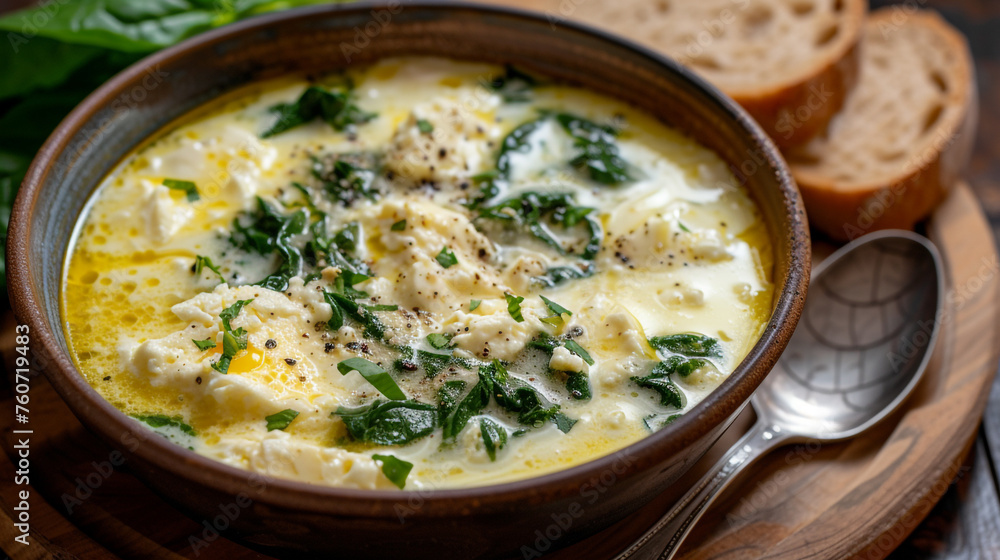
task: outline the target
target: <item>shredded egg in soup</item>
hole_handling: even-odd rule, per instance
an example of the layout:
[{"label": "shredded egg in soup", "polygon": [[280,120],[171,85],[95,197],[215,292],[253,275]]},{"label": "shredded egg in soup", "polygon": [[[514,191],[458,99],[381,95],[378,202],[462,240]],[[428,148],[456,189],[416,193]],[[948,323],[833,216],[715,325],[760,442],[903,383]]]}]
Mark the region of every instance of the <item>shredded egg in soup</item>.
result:
[{"label": "shredded egg in soup", "polygon": [[716,154],[629,105],[518,70],[432,58],[390,59],[366,68],[310,80],[290,78],[246,87],[191,113],[134,151],[100,184],[82,218],[65,269],[64,324],[77,367],[100,394],[143,426],[200,454],[243,469],[312,483],[353,488],[422,489],[494,484],[553,472],[606,455],[662,429],[720,384],[755,344],[771,311],[772,248],[755,204]]}]

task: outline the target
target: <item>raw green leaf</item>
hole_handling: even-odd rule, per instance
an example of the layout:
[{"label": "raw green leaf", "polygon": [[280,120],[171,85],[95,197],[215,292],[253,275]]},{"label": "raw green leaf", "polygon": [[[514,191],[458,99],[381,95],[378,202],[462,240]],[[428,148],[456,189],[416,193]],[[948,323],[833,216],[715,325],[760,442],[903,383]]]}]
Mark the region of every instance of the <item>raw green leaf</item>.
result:
[{"label": "raw green leaf", "polygon": [[265,417],[267,431],[280,430],[284,431],[299,414],[300,413],[292,409],[286,409],[276,413]]},{"label": "raw green leaf", "polygon": [[355,357],[342,361],[337,364],[338,371],[344,376],[352,371],[357,371],[380,392],[387,397],[394,400],[401,400],[406,399],[406,396],[389,373],[376,364],[363,358]]},{"label": "raw green leaf", "polygon": [[402,490],[405,486],[406,480],[413,466],[411,463],[399,459],[394,456],[390,455],[373,454],[372,458],[382,463],[381,469],[384,475],[394,484]]},{"label": "raw green leaf", "polygon": [[185,193],[188,201],[191,202],[198,201],[200,197],[196,184],[190,181],[171,179],[168,178],[163,180],[162,184],[170,189],[179,190]]}]

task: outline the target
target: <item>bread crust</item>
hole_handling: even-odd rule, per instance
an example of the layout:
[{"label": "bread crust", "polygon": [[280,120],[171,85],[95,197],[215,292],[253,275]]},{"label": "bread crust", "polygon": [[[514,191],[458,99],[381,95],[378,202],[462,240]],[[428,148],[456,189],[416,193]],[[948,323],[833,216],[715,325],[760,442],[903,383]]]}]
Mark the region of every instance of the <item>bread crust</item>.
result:
[{"label": "bread crust", "polygon": [[[934,12],[918,11],[905,15],[909,18],[903,25],[924,25],[944,39],[958,56],[959,64],[954,68],[960,109],[935,126],[932,144],[914,156],[889,180],[868,177],[855,183],[844,183],[797,162],[794,156],[788,158],[793,174],[800,188],[812,226],[835,240],[850,240],[869,232],[884,229],[912,229],[921,220],[927,217],[944,198],[967,165],[971,156],[978,113],[978,102],[971,55],[965,38]],[[872,13],[868,26],[875,26],[890,22],[900,14],[895,9],[889,8]]]}]

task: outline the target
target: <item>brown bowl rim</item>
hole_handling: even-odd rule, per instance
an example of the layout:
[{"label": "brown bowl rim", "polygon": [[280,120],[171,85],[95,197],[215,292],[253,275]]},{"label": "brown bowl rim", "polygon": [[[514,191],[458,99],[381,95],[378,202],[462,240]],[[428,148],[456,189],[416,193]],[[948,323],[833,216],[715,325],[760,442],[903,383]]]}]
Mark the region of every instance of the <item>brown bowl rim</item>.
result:
[{"label": "brown bowl rim", "polygon": [[[293,510],[343,515],[377,517],[395,514],[393,508],[416,492],[421,496],[419,515],[437,517],[470,513],[473,506],[478,513],[516,509],[518,503],[565,497],[596,479],[625,454],[631,459],[617,479],[622,480],[664,461],[699,439],[740,410],[782,352],[801,313],[809,278],[810,260],[809,233],[801,197],[777,148],[754,120],[730,98],[670,58],[611,33],[563,19],[553,32],[586,34],[627,49],[676,74],[706,92],[761,151],[770,168],[775,171],[789,225],[789,273],[783,290],[777,295],[769,321],[752,349],[725,381],[668,429],[654,433],[620,450],[560,471],[512,482],[464,488],[403,491],[340,488],[278,478],[233,467],[190,451],[163,438],[147,438],[132,453],[176,476],[234,495],[247,491],[248,480],[255,476],[264,479],[267,491],[253,499]],[[279,26],[301,18],[330,17],[386,6],[379,1],[306,7],[267,14],[208,31],[152,54],[131,65],[94,91],[61,122],[35,157],[25,177],[13,207],[7,246],[9,296],[16,315],[29,326],[33,340],[41,343],[55,364],[44,370],[48,379],[84,425],[112,440],[137,430],[136,422],[100,396],[76,369],[67,350],[60,346],[47,326],[31,283],[28,240],[31,228],[30,217],[39,205],[37,195],[55,159],[94,113],[121,95],[146,68],[161,65],[189,51],[204,48],[252,29]],[[404,10],[471,11],[538,22],[546,20],[543,14],[515,8],[445,0],[422,0],[400,4]]]}]

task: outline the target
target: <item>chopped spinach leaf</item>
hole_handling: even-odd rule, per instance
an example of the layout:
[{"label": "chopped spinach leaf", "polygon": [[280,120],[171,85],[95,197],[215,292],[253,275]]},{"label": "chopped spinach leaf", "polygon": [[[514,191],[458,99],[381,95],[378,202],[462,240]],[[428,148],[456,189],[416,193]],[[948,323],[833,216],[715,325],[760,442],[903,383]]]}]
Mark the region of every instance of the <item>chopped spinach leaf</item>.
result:
[{"label": "chopped spinach leaf", "polygon": [[575,372],[569,374],[566,384],[567,390],[572,398],[576,400],[591,400],[592,394],[588,375],[581,372]]},{"label": "chopped spinach leaf", "polygon": [[565,341],[563,345],[566,349],[580,357],[589,365],[594,365],[594,361],[587,351],[575,341],[570,339]]},{"label": "chopped spinach leaf", "polygon": [[539,295],[540,299],[544,302],[551,312],[557,315],[566,314],[572,316],[572,312],[564,307],[553,301],[547,298],[543,295]]},{"label": "chopped spinach leaf", "polygon": [[491,461],[496,461],[496,452],[500,450],[506,445],[508,438],[507,429],[494,420],[489,418],[482,418],[480,421],[480,429],[486,451]]},{"label": "chopped spinach leaf", "polygon": [[247,342],[248,334],[244,328],[233,329],[230,322],[235,319],[243,308],[254,300],[252,298],[247,300],[239,300],[219,313],[223,324],[223,339],[222,343],[223,351],[220,359],[212,363],[211,367],[222,374],[227,374],[230,363],[239,351],[247,348]]},{"label": "chopped spinach leaf", "polygon": [[305,90],[295,102],[279,104],[271,107],[271,111],[278,114],[278,120],[260,136],[264,138],[268,138],[319,118],[337,130],[342,131],[351,125],[362,124],[374,119],[377,115],[360,109],[352,101],[351,90],[339,91],[328,91],[316,86],[311,86]]},{"label": "chopped spinach leaf", "polygon": [[356,357],[343,360],[337,364],[337,368],[343,376],[353,371],[357,371],[382,394],[393,400],[401,400],[406,399],[406,396],[392,377],[388,372],[376,364],[363,358]]},{"label": "chopped spinach leaf", "polygon": [[681,417],[681,414],[675,414],[669,415],[664,418],[664,415],[658,414],[652,414],[644,418],[644,422],[645,426],[649,431],[654,432],[672,423]]},{"label": "chopped spinach leaf", "polygon": [[660,405],[683,409],[686,403],[686,399],[684,395],[672,380],[670,379],[669,372],[659,367],[662,364],[657,364],[649,375],[642,377],[634,376],[630,378],[641,387],[651,389],[657,392],[660,396]]},{"label": "chopped spinach leaf", "polygon": [[488,389],[499,406],[505,410],[518,414],[518,423],[540,427],[546,420],[553,420],[558,413],[560,408],[558,404],[551,403],[529,384],[511,376],[498,360],[494,361],[479,368],[479,376],[481,381]]},{"label": "chopped spinach leaf", "polygon": [[506,180],[509,179],[511,171],[511,156],[514,154],[525,154],[531,150],[530,138],[546,120],[545,115],[541,118],[521,124],[513,130],[503,139],[496,164],[497,178]]},{"label": "chopped spinach leaf", "polygon": [[650,338],[649,342],[652,347],[658,350],[693,357],[722,358],[722,352],[717,339],[694,333],[686,333]]},{"label": "chopped spinach leaf", "polygon": [[431,346],[436,349],[441,349],[447,347],[453,336],[452,334],[444,333],[431,333],[425,338]]},{"label": "chopped spinach leaf", "polygon": [[429,134],[433,132],[434,126],[428,121],[424,119],[419,119],[416,121],[416,125],[419,131],[423,134]]},{"label": "chopped spinach leaf", "polygon": [[[603,237],[603,229],[592,208],[576,206],[572,195],[567,193],[545,193],[532,191],[523,193],[494,205],[480,210],[479,218],[494,220],[527,228],[532,235],[554,249],[561,255],[573,255],[586,260],[593,260],[599,251]],[[559,226],[565,231],[569,231],[582,224],[584,233],[584,243],[582,248],[575,247],[572,242],[568,245],[556,237],[552,230],[552,226]]]},{"label": "chopped spinach leaf", "polygon": [[214,339],[211,338],[203,340],[191,340],[199,349],[203,351],[215,348],[217,345]]},{"label": "chopped spinach leaf", "polygon": [[438,263],[444,268],[448,268],[459,263],[455,254],[449,247],[445,246],[441,250],[437,256],[435,257]]},{"label": "chopped spinach leaf", "polygon": [[400,489],[404,488],[408,475],[413,468],[413,464],[390,455],[373,454],[371,459],[381,462],[381,469],[384,475],[395,485]]},{"label": "chopped spinach leaf", "polygon": [[522,313],[521,307],[524,297],[516,296],[506,292],[504,295],[508,305],[508,311],[511,317],[517,322],[523,322],[524,320]]},{"label": "chopped spinach leaf", "polygon": [[454,441],[464,428],[472,417],[480,413],[489,402],[490,396],[487,385],[481,381],[477,382],[468,393],[465,393],[466,381],[455,380],[446,382],[438,392],[439,423],[442,428],[442,437],[445,442]]},{"label": "chopped spinach leaf", "polygon": [[154,414],[152,415],[133,415],[133,418],[145,423],[153,428],[158,428],[168,426],[177,428],[182,432],[190,436],[197,436],[196,431],[189,425],[184,422],[180,416],[168,417],[162,414]]},{"label": "chopped spinach leaf", "polygon": [[286,409],[276,413],[265,417],[267,431],[280,430],[284,431],[299,414],[300,413],[292,409]]},{"label": "chopped spinach leaf", "polygon": [[305,209],[286,215],[282,214],[258,196],[257,209],[249,215],[251,222],[244,227],[239,218],[234,218],[230,242],[239,249],[261,255],[268,255],[276,251],[281,259],[277,270],[256,284],[275,291],[283,291],[287,288],[290,278],[302,274],[303,257],[301,251],[291,243],[291,237],[303,233],[309,217]]},{"label": "chopped spinach leaf", "polygon": [[162,184],[170,189],[182,191],[182,192],[186,193],[186,197],[189,202],[194,202],[199,200],[200,196],[195,183],[190,181],[171,179],[168,178],[163,180]]},{"label": "chopped spinach leaf", "polygon": [[571,418],[560,412],[558,412],[551,418],[559,430],[564,433],[568,433],[578,420]]},{"label": "chopped spinach leaf", "polygon": [[204,269],[206,268],[210,270],[218,276],[220,282],[225,283],[226,281],[219,268],[212,261],[208,256],[196,255],[194,270],[195,274],[200,276]]},{"label": "chopped spinach leaf", "polygon": [[616,143],[617,131],[610,127],[602,126],[578,116],[566,113],[559,113],[554,116],[564,130],[573,137],[578,154],[570,163],[575,167],[588,172],[591,179],[597,182],[608,185],[616,185],[631,179],[627,169],[627,164],[620,156]]},{"label": "chopped spinach leaf", "polygon": [[481,303],[481,300],[473,299],[471,300],[470,301],[470,306],[469,308],[470,312],[473,311],[479,307]]},{"label": "chopped spinach leaf", "polygon": [[383,401],[379,399],[368,405],[353,409],[339,408],[332,414],[340,417],[347,428],[349,434],[354,440],[384,445],[403,445],[431,434],[437,425],[438,409],[434,405],[411,400]]},{"label": "chopped spinach leaf", "polygon": [[504,75],[493,76],[488,79],[481,82],[485,88],[500,95],[507,103],[517,103],[529,101],[531,97],[530,92],[537,84],[537,80],[530,75],[512,66],[506,65]]},{"label": "chopped spinach leaf", "polygon": [[571,280],[575,280],[593,276],[596,272],[596,267],[592,261],[581,261],[578,265],[553,267],[548,269],[544,275],[533,277],[532,281],[546,288],[553,287]]},{"label": "chopped spinach leaf", "polygon": [[364,153],[344,154],[337,153],[321,158],[312,156],[312,175],[322,183],[325,192],[334,200],[348,207],[361,198],[375,200],[378,193],[372,186],[375,175],[373,169],[377,165],[373,155]]},{"label": "chopped spinach leaf", "polygon": [[391,231],[405,231],[407,223],[405,219],[393,223],[390,227]]}]

